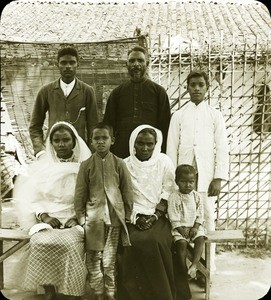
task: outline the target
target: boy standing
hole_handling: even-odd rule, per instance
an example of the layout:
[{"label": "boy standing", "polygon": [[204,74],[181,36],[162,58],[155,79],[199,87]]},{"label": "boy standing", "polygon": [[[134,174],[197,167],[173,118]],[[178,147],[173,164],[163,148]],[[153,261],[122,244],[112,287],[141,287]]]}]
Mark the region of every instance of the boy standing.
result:
[{"label": "boy standing", "polygon": [[129,173],[123,160],[117,157],[109,151],[110,147],[114,142],[112,127],[100,122],[94,127],[91,137],[91,146],[94,148],[95,152],[92,156],[81,164],[78,175],[75,191],[75,208],[76,216],[80,225],[84,226],[86,238],[86,262],[90,280],[90,285],[97,299],[103,299],[104,291],[108,299],[115,299],[116,282],[115,277],[116,253],[122,226],[124,228],[123,237],[123,246],[129,246],[130,244],[126,223],[129,222],[132,210],[133,197],[131,180]]},{"label": "boy standing", "polygon": [[[185,300],[191,299],[191,294],[189,286],[188,279],[196,277],[197,265],[201,257],[204,245],[205,231],[203,225],[204,219],[203,217],[204,213],[202,200],[200,194],[194,190],[196,179],[196,173],[194,168],[189,165],[181,165],[177,167],[175,174],[175,181],[179,189],[180,190],[171,194],[168,201],[168,214],[172,229],[172,233],[176,247],[177,258],[179,263],[178,275],[181,287],[180,291],[182,294],[182,299]],[[187,269],[186,259],[187,253],[187,246],[189,242],[194,242],[193,258],[191,266]]]},{"label": "boy standing", "polygon": [[[221,180],[228,180],[229,160],[227,138],[225,123],[221,112],[210,106],[204,99],[209,86],[208,77],[206,73],[201,71],[192,71],[187,78],[187,88],[190,95],[190,102],[174,113],[171,119],[168,133],[167,146],[167,154],[172,160],[175,166],[182,164],[188,164],[195,167],[197,174],[197,190],[202,196],[204,208],[205,225],[207,230],[215,230],[215,201],[221,190]],[[214,258],[215,256],[215,247],[213,243],[211,246],[211,271],[215,270]]]}]

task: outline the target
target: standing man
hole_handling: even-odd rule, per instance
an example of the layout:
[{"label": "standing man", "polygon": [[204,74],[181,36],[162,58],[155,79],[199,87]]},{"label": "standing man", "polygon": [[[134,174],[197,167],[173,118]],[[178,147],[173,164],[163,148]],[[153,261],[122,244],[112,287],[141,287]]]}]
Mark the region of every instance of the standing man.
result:
[{"label": "standing man", "polygon": [[43,127],[47,111],[49,116],[48,124],[50,129],[52,125],[58,121],[66,121],[72,124],[86,143],[90,146],[90,133],[92,126],[98,122],[97,105],[93,88],[76,78],[76,72],[79,65],[78,54],[76,49],[70,46],[60,49],[58,52],[57,61],[61,77],[58,79],[42,87],[38,93],[33,110],[29,129],[30,135],[34,150],[34,154],[37,158],[44,153],[44,139]]},{"label": "standing man", "polygon": [[115,136],[115,143],[111,149],[114,154],[122,158],[125,158],[129,156],[129,138],[132,131],[138,126],[144,124],[148,124],[161,130],[163,135],[162,153],[166,151],[166,141],[170,118],[170,107],[168,97],[164,88],[147,78],[146,72],[149,63],[146,49],[140,46],[135,46],[134,48],[128,51],[128,59],[126,65],[131,78],[129,81],[122,84],[113,90],[110,95],[107,103],[103,122],[104,121],[113,127]]}]

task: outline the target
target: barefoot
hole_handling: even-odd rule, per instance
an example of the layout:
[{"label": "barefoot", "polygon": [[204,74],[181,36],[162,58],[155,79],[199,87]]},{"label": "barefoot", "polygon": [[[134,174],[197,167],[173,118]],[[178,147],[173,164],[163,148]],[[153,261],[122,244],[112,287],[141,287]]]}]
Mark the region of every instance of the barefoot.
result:
[{"label": "barefoot", "polygon": [[52,300],[56,299],[56,294],[54,286],[50,285],[46,285],[44,286],[43,286],[45,291],[44,300]]},{"label": "barefoot", "polygon": [[197,269],[195,265],[191,265],[189,269],[188,270],[188,274],[191,279],[196,278],[196,273]]},{"label": "barefoot", "polygon": [[96,294],[95,296],[95,300],[103,300],[104,298],[103,294]]}]

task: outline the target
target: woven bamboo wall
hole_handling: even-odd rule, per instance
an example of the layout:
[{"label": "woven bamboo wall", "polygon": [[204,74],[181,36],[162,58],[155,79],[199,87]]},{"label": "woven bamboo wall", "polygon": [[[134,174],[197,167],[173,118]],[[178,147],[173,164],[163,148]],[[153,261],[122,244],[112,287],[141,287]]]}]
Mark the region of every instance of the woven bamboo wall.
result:
[{"label": "woven bamboo wall", "polygon": [[[26,154],[30,162],[33,158],[33,151],[29,136],[28,129],[32,110],[37,93],[41,86],[59,78],[59,71],[56,64],[57,50],[65,44],[53,43],[44,44],[34,43],[23,43],[3,42],[1,45],[1,69],[2,93],[15,131],[18,139],[26,150]],[[78,50],[80,65],[77,72],[77,77],[92,86],[95,90],[99,112],[99,119],[101,119],[104,111],[107,99],[111,90],[128,78],[126,67],[127,51],[139,42],[137,38],[132,38],[102,43],[87,43],[73,44]]]},{"label": "woven bamboo wall", "polygon": [[[206,70],[210,79],[210,87],[208,94],[210,104],[221,110],[226,120],[230,149],[230,180],[224,187],[217,206],[217,228],[243,228],[247,233],[246,244],[266,245],[270,236],[271,176],[271,133],[270,62],[270,41],[260,45],[255,37],[242,38],[238,37],[238,43],[233,36],[231,45],[224,45],[222,36],[219,44],[213,42],[211,38],[203,45],[199,45],[193,42],[189,44],[174,46],[169,37],[167,41],[158,40],[150,46],[151,62],[149,71],[151,78],[166,88],[172,104],[172,112],[177,109],[188,100],[185,80],[190,70],[196,67]],[[28,132],[28,127],[31,113],[37,92],[41,86],[59,77],[59,73],[55,63],[56,54],[61,44],[45,44],[3,43],[1,54],[2,84],[3,94],[15,132],[25,151],[30,161],[33,157]],[[137,43],[137,38],[103,43],[95,43],[73,44],[78,48],[80,59],[80,67],[78,71],[78,77],[93,86],[96,92],[99,110],[101,119],[109,92],[127,78],[127,71],[125,65],[127,50]]]},{"label": "woven bamboo wall", "polygon": [[207,43],[201,45],[193,42],[176,46],[176,41],[171,41],[170,34],[165,42],[160,40],[151,46],[151,75],[153,79],[161,84],[166,88],[172,103],[172,111],[176,110],[188,100],[189,96],[186,92],[186,78],[189,72],[195,68],[204,70],[209,74],[210,86],[208,93],[208,100],[211,105],[221,110],[226,122],[230,152],[230,175],[229,182],[224,185],[217,207],[217,228],[222,229],[226,228],[231,229],[239,228],[244,229],[247,234],[246,244],[266,245],[270,237],[271,223],[270,209],[271,205],[271,96],[270,92],[271,84],[271,41],[267,39],[265,44],[259,44],[256,36],[233,36],[231,42],[226,45],[223,41],[223,34],[222,32],[220,42],[214,41],[210,36]]}]

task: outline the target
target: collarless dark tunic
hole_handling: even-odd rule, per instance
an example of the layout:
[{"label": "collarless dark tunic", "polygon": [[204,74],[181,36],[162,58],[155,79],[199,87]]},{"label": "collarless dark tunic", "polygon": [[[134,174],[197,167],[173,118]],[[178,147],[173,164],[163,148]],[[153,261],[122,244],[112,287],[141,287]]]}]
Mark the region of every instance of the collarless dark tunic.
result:
[{"label": "collarless dark tunic", "polygon": [[115,136],[115,143],[110,150],[119,157],[124,158],[129,157],[129,138],[132,131],[139,125],[148,124],[161,130],[163,135],[162,153],[163,151],[165,154],[166,146],[166,141],[170,118],[170,108],[168,96],[164,88],[149,79],[145,79],[140,82],[134,82],[131,80],[122,84],[113,90],[110,95],[107,104],[104,117],[104,121],[113,127]]}]

